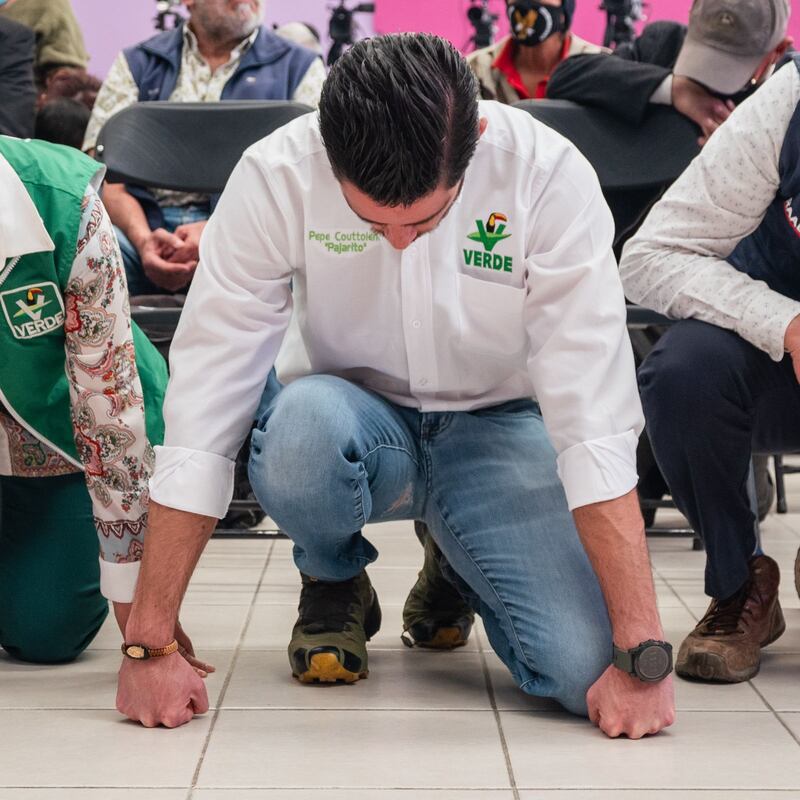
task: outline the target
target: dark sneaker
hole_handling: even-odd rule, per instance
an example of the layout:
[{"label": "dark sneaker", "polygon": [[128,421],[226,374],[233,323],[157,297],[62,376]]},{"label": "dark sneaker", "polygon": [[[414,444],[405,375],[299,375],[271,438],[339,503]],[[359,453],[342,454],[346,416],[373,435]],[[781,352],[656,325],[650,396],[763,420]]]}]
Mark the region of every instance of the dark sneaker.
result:
[{"label": "dark sneaker", "polygon": [[366,643],[381,627],[381,611],[377,596],[364,570],[357,577],[343,582],[324,582],[303,575],[301,595],[298,608],[299,614],[288,650],[289,658],[294,676],[304,683],[351,683],[368,676],[368,663]]},{"label": "dark sneaker", "polygon": [[445,559],[424,524],[416,521],[415,530],[424,548],[424,563],[416,583],[409,593],[403,610],[404,632],[402,639],[406,645],[440,649],[452,649],[466,644],[474,621],[474,614],[454,585],[443,576],[440,564]]},{"label": "dark sneaker", "polygon": [[681,645],[676,662],[676,671],[680,676],[708,681],[733,683],[748,680],[757,674],[760,666],[760,649],[780,638],[785,629],[784,617],[778,600],[779,570],[776,561],[761,554],[750,561],[750,578],[743,588],[732,597],[723,601],[713,600],[703,618]]}]

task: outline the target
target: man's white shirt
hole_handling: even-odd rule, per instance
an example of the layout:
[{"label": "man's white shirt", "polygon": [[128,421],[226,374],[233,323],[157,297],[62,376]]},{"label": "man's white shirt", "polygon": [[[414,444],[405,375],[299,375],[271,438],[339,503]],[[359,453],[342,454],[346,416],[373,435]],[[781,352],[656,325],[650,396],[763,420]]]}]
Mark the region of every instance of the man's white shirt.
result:
[{"label": "man's white shirt", "polygon": [[612,250],[613,222],[592,169],[572,144],[522,111],[494,103],[481,103],[481,116],[489,119],[456,203],[439,226],[403,251],[394,250],[349,208],[332,173],[314,114],[301,117],[250,148],[237,166],[203,236],[199,266],[171,350],[171,377],[165,404],[166,438],[157,455],[150,496],[162,505],[214,517],[224,516],[232,494],[234,458],[251,426],[269,370],[277,358],[278,378],[285,383],[318,372],[340,376],[400,404],[424,411],[468,411],[531,395],[537,399],[558,458],[559,473],[571,508],[622,496],[636,485],[635,451],[643,420],[627,331],[624,299]]}]

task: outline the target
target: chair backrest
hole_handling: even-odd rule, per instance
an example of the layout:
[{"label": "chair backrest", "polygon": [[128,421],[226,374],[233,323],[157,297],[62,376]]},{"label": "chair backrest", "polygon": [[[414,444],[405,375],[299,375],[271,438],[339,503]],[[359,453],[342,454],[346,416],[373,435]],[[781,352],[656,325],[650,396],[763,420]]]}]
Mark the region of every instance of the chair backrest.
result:
[{"label": "chair backrest", "polygon": [[166,100],[134,104],[110,118],[99,134],[96,157],[107,166],[109,181],[122,181],[150,187],[214,194],[222,191],[231,172],[246,148],[290,121],[313,110],[306,105],[287,101],[228,101],[212,103],[173,103]]},{"label": "chair backrest", "polygon": [[596,171],[603,191],[636,190],[669,185],[680,175],[700,150],[697,140],[700,133],[693,123],[670,107],[652,106],[641,126],[632,126],[603,110],[580,105],[565,100],[526,100],[515,105],[563,135],[578,147]]}]

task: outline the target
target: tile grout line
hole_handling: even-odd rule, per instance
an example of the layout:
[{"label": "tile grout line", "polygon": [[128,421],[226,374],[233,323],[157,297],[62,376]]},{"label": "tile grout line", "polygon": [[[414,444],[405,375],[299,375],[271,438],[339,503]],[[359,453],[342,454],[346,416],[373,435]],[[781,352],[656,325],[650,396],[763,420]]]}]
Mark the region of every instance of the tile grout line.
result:
[{"label": "tile grout line", "polygon": [[499,736],[502,750],[507,770],[510,786],[514,800],[520,800],[520,796],[515,777],[498,707],[497,708],[496,698],[485,653],[483,649],[482,636],[476,628],[474,634],[479,646],[479,652],[486,688]]},{"label": "tile grout line", "polygon": [[[681,604],[681,605],[693,619],[697,622],[699,621],[695,613],[691,609],[683,598],[679,595],[677,591],[665,577],[661,574],[656,566],[651,563],[651,570],[658,578],[664,582],[670,591]],[[659,609],[659,617],[660,615],[661,609]]]},{"label": "tile grout line", "polygon": [[249,606],[248,612],[232,657],[231,663],[218,698],[196,767],[192,777],[186,800],[192,800],[201,769],[210,743],[211,736],[214,730],[236,665],[241,651],[243,642],[251,621],[256,605],[256,600],[262,585],[275,548],[275,539],[270,545],[263,567]]},{"label": "tile grout line", "polygon": [[756,693],[765,705],[774,716],[779,723],[789,734],[799,747],[800,745],[800,739],[782,718],[780,714],[772,705],[755,685],[752,681],[748,681]]}]

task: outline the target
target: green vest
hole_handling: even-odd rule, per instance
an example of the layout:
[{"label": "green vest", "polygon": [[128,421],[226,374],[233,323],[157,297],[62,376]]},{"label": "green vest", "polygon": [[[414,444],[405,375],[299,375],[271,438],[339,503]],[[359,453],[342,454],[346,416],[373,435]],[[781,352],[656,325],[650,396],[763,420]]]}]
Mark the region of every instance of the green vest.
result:
[{"label": "green vest", "polygon": [[[78,466],[82,466],[75,443],[65,362],[65,307],[63,298],[77,249],[82,200],[88,187],[102,168],[93,160],[76,150],[39,141],[26,141],[0,136],[0,154],[9,162],[30,196],[55,246],[55,251],[29,254],[0,265],[0,402],[40,438]],[[161,411],[167,377],[165,361],[134,322],[133,337],[137,366],[144,394],[146,428],[150,444],[162,444],[164,429]]]}]

